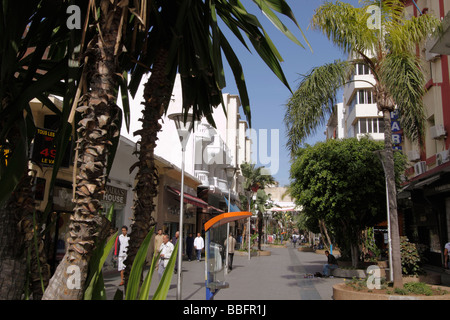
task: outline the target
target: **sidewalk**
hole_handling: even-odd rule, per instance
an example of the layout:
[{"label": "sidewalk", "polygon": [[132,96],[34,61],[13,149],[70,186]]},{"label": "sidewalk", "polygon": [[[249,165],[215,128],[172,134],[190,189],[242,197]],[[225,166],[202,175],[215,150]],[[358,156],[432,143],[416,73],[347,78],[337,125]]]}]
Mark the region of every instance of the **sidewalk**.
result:
[{"label": "sidewalk", "polygon": [[[332,286],[345,280],[338,278],[305,278],[305,274],[313,274],[317,272],[322,272],[322,266],[327,261],[324,255],[308,252],[300,252],[291,246],[280,248],[272,248],[268,247],[263,249],[271,251],[271,256],[252,256],[250,261],[247,256],[234,255],[233,269],[225,277],[225,281],[229,283],[229,288],[218,291],[214,298],[216,300],[332,300]],[[201,262],[193,261],[183,261],[182,268],[182,300],[205,300],[206,295],[205,284],[205,263],[203,259]],[[118,272],[108,272],[105,276],[105,283],[108,301],[112,299],[118,287],[120,280]],[[177,275],[175,273],[168,293],[167,300],[176,300]],[[156,272],[153,277],[150,296],[154,293],[159,281]]]}]

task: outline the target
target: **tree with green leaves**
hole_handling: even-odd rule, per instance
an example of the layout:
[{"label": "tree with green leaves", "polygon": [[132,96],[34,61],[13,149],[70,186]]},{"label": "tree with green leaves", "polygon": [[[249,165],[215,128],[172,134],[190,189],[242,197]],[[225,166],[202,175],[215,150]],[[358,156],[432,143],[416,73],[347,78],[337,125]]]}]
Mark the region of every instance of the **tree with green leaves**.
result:
[{"label": "tree with green leaves", "polygon": [[[129,89],[134,97],[143,75],[150,71],[150,75],[144,89],[144,96],[142,116],[142,128],[133,134],[141,137],[137,149],[138,161],[130,170],[138,169],[135,188],[136,198],[133,208],[134,213],[130,236],[131,238],[126,265],[131,265],[135,255],[148,230],[155,222],[151,215],[155,207],[154,198],[157,194],[158,175],[154,161],[154,151],[161,126],[159,122],[167,111],[171,97],[176,75],[180,74],[181,79],[184,115],[191,113],[196,121],[204,116],[212,126],[216,126],[212,115],[215,108],[223,104],[222,90],[226,87],[223,56],[228,62],[236,82],[245,115],[251,125],[250,103],[241,64],[223,31],[227,29],[250,51],[244,36],[246,36],[257,53],[280,80],[289,88],[280,64],[281,56],[256,16],[248,12],[245,6],[238,0],[210,0],[206,1],[190,0],[178,0],[174,1],[149,1],[146,13],[147,29],[142,51],[136,67],[131,74]],[[287,17],[299,26],[290,8],[285,0],[252,0],[256,5],[282,33],[297,44],[302,45],[277,16],[278,13]],[[125,278],[130,271],[127,267]]]},{"label": "tree with green leaves", "polygon": [[323,32],[334,44],[353,57],[350,61],[337,61],[315,68],[302,79],[298,88],[287,103],[285,122],[287,128],[288,146],[293,157],[306,137],[312,134],[319,125],[331,114],[337,91],[350,81],[350,76],[357,62],[368,67],[374,78],[373,90],[379,111],[383,114],[385,126],[385,137],[384,160],[389,193],[389,204],[393,261],[394,287],[402,287],[400,244],[398,221],[391,124],[390,113],[397,108],[401,125],[404,133],[409,139],[423,143],[425,116],[422,98],[424,94],[425,86],[420,57],[415,55],[415,48],[432,34],[440,29],[440,21],[432,16],[426,14],[406,20],[404,0],[381,1],[380,29],[373,29],[368,22],[373,19],[369,5],[380,7],[380,1],[364,1],[364,6],[356,8],[344,2],[326,3],[317,9],[312,19],[312,27]]},{"label": "tree with green leaves", "polygon": [[329,231],[332,231],[340,248],[351,253],[353,267],[357,266],[359,258],[359,245],[361,241],[362,231],[386,219],[386,191],[384,175],[382,166],[375,152],[382,149],[384,145],[365,138],[359,140],[354,138],[339,140],[329,140],[325,142],[320,142],[313,146],[308,146],[297,151],[297,156],[291,167],[291,194],[296,200],[297,205],[302,205],[306,222],[313,222],[317,228],[322,220]]},{"label": "tree with green leaves", "polygon": [[261,250],[262,223],[263,221],[263,212],[265,212],[266,208],[267,201],[269,197],[264,190],[266,186],[276,184],[275,180],[273,176],[269,174],[265,174],[263,166],[258,167],[253,163],[244,163],[240,165],[241,174],[245,178],[243,188],[250,196],[250,204],[251,202],[251,198],[256,194],[256,201],[252,202],[256,204],[256,208],[251,209],[257,209],[258,223],[258,250]]}]

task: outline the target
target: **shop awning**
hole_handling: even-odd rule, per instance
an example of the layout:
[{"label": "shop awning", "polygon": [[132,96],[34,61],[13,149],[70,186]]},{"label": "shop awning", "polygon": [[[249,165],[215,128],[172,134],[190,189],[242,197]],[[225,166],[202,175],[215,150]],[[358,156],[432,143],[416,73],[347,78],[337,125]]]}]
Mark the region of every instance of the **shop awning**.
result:
[{"label": "shop awning", "polygon": [[[208,208],[209,206],[206,202],[194,196],[184,193],[183,203],[188,203],[198,207],[204,208]],[[181,191],[175,188],[168,186],[166,186],[168,191],[169,191],[179,197],[181,196]]]},{"label": "shop awning", "polygon": [[210,209],[216,212],[224,213],[226,211],[224,211],[213,206],[209,205],[208,208],[209,209]]},{"label": "shop awning", "polygon": [[[238,206],[231,203],[230,206],[230,212],[237,212],[242,210],[238,207]],[[228,209],[228,199],[225,197],[224,198]]]},{"label": "shop awning", "polygon": [[213,227],[217,227],[224,224],[234,221],[250,217],[252,216],[252,212],[228,212],[217,216],[207,221],[204,225],[205,231]]}]

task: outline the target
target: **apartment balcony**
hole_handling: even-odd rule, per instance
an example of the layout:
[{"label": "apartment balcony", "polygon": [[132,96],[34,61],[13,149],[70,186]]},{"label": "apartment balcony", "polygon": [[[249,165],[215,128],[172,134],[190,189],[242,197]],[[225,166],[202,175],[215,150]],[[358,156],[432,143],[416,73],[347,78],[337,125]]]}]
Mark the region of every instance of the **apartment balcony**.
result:
[{"label": "apartment balcony", "polygon": [[347,125],[353,125],[357,119],[358,118],[374,118],[379,117],[379,113],[378,108],[376,103],[371,103],[373,104],[357,104],[353,105],[348,108],[348,113],[346,121],[347,121]]},{"label": "apartment balcony", "polygon": [[219,177],[209,177],[209,181],[210,187],[212,186],[221,191],[222,193],[227,194],[228,194],[228,184],[226,180],[218,178]]},{"label": "apartment balcony", "polygon": [[208,171],[200,170],[195,170],[195,177],[202,182],[200,186],[204,187],[208,187],[210,186],[209,179],[209,173]]}]

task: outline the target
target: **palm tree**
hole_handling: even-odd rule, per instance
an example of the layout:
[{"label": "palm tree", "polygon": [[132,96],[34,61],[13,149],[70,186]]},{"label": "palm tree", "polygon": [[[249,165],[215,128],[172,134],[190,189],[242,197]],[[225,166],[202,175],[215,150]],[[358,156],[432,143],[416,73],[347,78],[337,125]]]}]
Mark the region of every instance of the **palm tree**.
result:
[{"label": "palm tree", "polygon": [[[105,218],[101,213],[102,207],[100,202],[105,191],[109,165],[111,164],[114,154],[114,140],[116,147],[120,131],[122,115],[120,109],[116,104],[118,87],[123,81],[121,77],[125,63],[121,64],[119,58],[122,53],[125,36],[130,24],[136,27],[134,23],[129,22],[128,18],[129,10],[137,13],[136,8],[124,1],[90,0],[86,13],[92,12],[92,20],[96,30],[92,38],[87,37],[88,43],[83,53],[84,63],[83,72],[79,86],[79,93],[83,95],[77,102],[78,96],[73,100],[79,120],[77,132],[78,136],[75,162],[77,171],[75,204],[74,213],[71,217],[70,232],[66,254],[54,274],[44,295],[43,299],[81,299],[83,295],[85,282],[88,271],[88,265],[96,243],[104,233],[104,228],[108,226]],[[79,278],[73,287],[67,288],[73,272]],[[80,46],[84,46],[84,42],[80,42]]]},{"label": "palm tree", "polygon": [[[256,17],[248,12],[239,0],[215,0],[203,1],[193,0],[185,1],[153,1],[148,4],[147,17],[148,33],[144,40],[145,45],[137,66],[132,74],[130,85],[131,92],[135,93],[143,75],[150,70],[151,74],[145,86],[142,116],[142,128],[133,134],[141,136],[137,152],[139,160],[130,170],[138,167],[137,182],[135,187],[136,199],[133,207],[134,216],[131,228],[129,250],[126,265],[131,266],[138,249],[149,229],[155,222],[151,215],[154,210],[153,198],[157,195],[158,176],[154,161],[154,149],[156,145],[157,135],[161,128],[158,122],[167,110],[170,101],[176,74],[181,74],[184,113],[192,112],[195,120],[205,116],[214,127],[213,109],[222,103],[222,89],[226,86],[222,57],[223,53],[231,68],[238,88],[243,108],[249,122],[251,121],[250,105],[241,64],[223,32],[219,19],[238,39],[248,49],[242,33],[246,34],[256,51],[269,67],[289,89],[289,85],[280,66],[281,57],[267,34]],[[302,45],[280,20],[274,12],[278,12],[288,17],[298,26],[292,11],[284,0],[253,0],[256,5],[266,14],[276,27],[297,44]],[[125,275],[126,280],[131,269],[127,268]]]},{"label": "palm tree", "polygon": [[[256,203],[258,207],[258,250],[261,250],[262,222],[263,222],[263,213],[265,210],[265,206],[266,202],[269,198],[263,190],[266,186],[276,184],[275,180],[272,175],[262,173],[263,167],[256,167],[256,165],[251,163],[244,163],[240,165],[240,169],[242,173],[242,175],[245,179],[243,189],[249,193],[252,197],[256,192],[257,196]],[[249,199],[249,203],[251,203],[251,199]]]},{"label": "palm tree", "polygon": [[356,8],[343,2],[326,3],[318,8],[312,19],[313,28],[320,30],[337,46],[355,58],[351,61],[337,61],[315,68],[303,78],[298,88],[288,102],[284,121],[288,131],[288,146],[293,156],[305,138],[309,135],[331,114],[337,90],[349,81],[349,77],[356,63],[364,64],[369,68],[375,79],[373,89],[379,110],[384,116],[385,139],[384,160],[388,187],[393,263],[393,280],[395,288],[402,286],[402,276],[395,179],[390,112],[397,108],[405,135],[410,139],[423,143],[425,114],[422,99],[424,92],[424,77],[422,71],[420,58],[414,54],[416,46],[438,29],[440,22],[432,16],[426,14],[408,20],[404,18],[405,6],[403,0],[382,1],[381,30],[368,28],[368,6],[373,5],[380,6],[380,1],[365,1],[364,7]]}]

